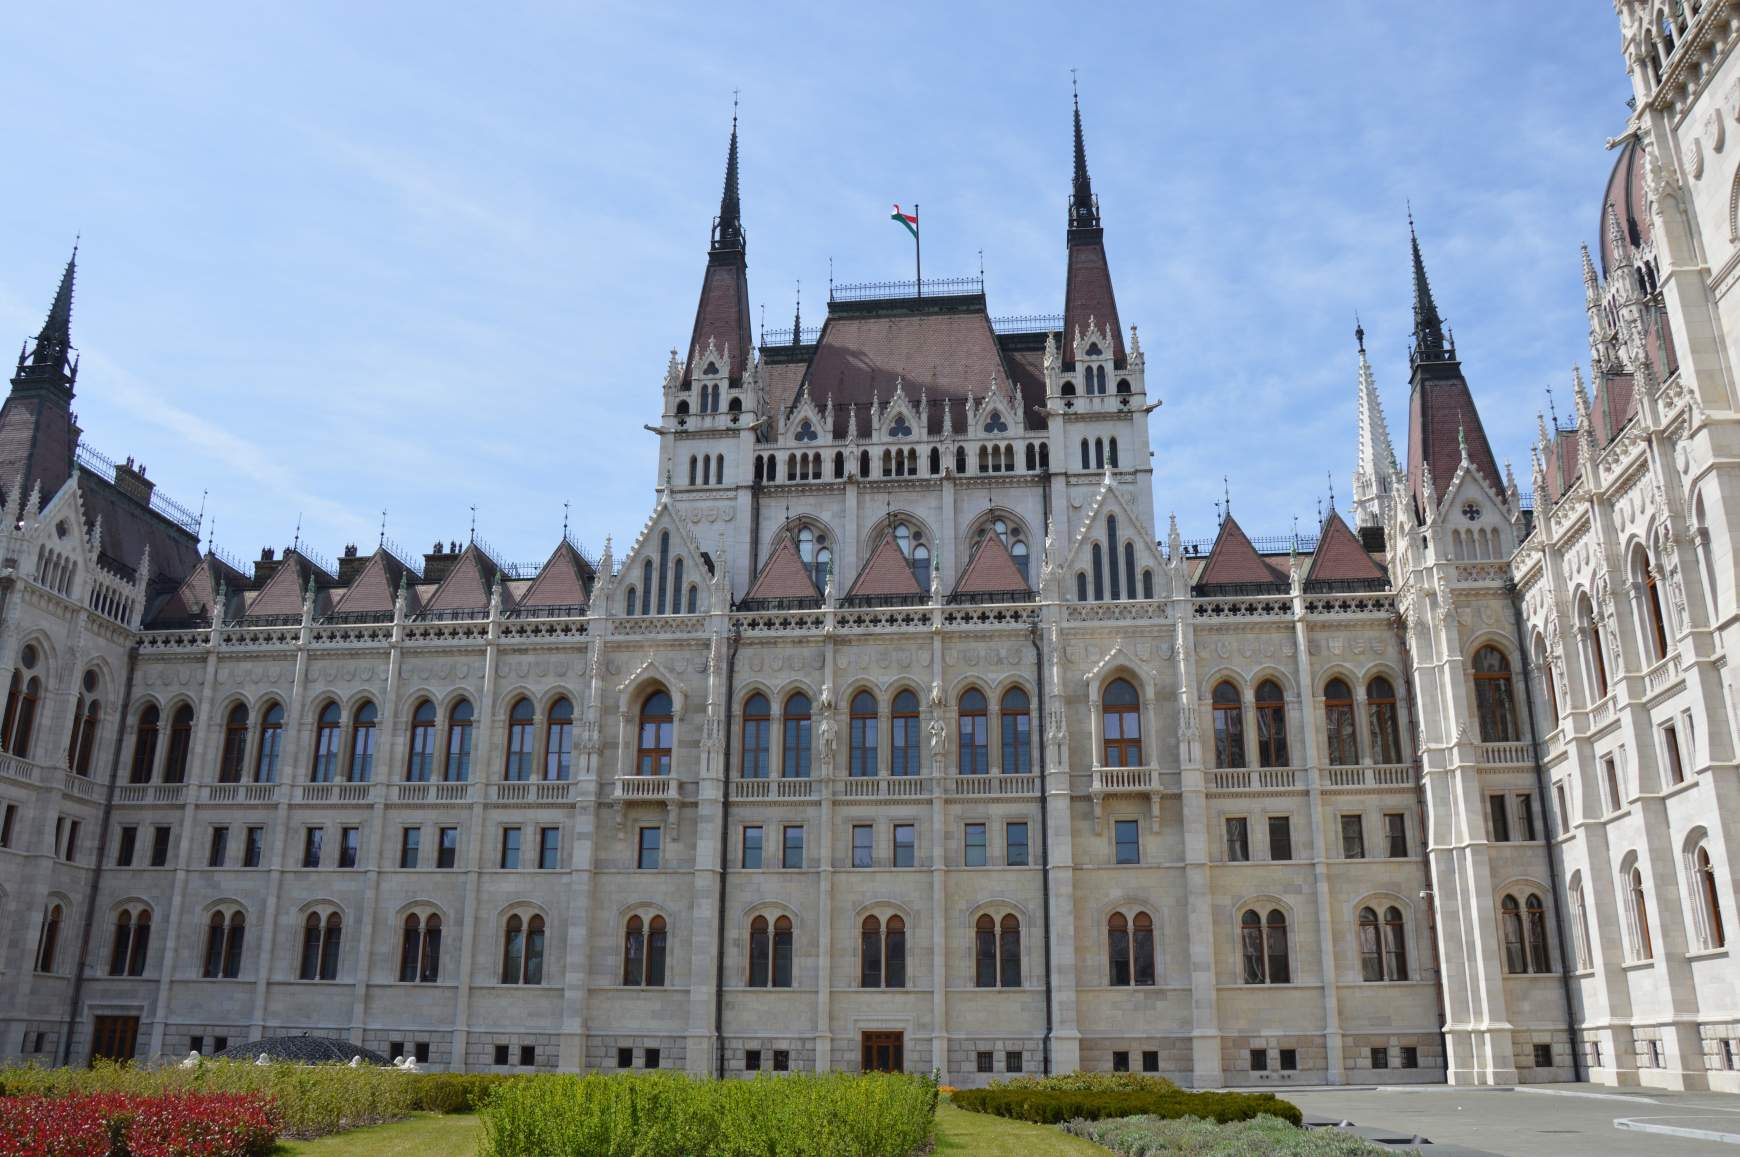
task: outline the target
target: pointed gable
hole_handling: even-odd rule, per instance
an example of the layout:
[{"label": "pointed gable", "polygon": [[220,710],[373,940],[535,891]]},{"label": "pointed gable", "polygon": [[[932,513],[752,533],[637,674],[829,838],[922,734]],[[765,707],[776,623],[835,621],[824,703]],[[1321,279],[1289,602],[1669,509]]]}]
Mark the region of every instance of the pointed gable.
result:
[{"label": "pointed gable", "polygon": [[1226,515],[1208,559],[1196,579],[1197,586],[1213,586],[1238,584],[1287,585],[1288,577],[1261,557],[1232,516]]},{"label": "pointed gable", "polygon": [[249,619],[269,617],[299,617],[302,613],[303,601],[308,578],[316,573],[315,568],[295,549],[286,550],[282,560],[250,603],[243,617]]},{"label": "pointed gable", "polygon": [[820,601],[821,597],[790,536],[782,534],[775,548],[746,595],[746,600],[775,599],[804,599]]},{"label": "pointed gable", "polygon": [[209,619],[216,597],[216,585],[213,568],[209,559],[202,559],[186,578],[155,610],[151,617],[151,625],[168,625]]},{"label": "pointed gable", "polygon": [[486,610],[490,604],[490,589],[499,569],[475,543],[470,543],[464,550],[427,604],[426,612],[433,613]]},{"label": "pointed gable", "polygon": [[921,596],[925,594],[915,578],[910,564],[891,535],[885,535],[870,556],[849,590],[848,598],[877,597]]},{"label": "pointed gable", "polygon": [[1332,510],[1323,528],[1306,577],[1306,582],[1386,581],[1387,577],[1383,570],[1364,548],[1336,511]]},{"label": "pointed gable", "polygon": [[516,605],[523,608],[537,608],[567,606],[582,606],[588,602],[593,569],[573,546],[564,539],[557,547]]},{"label": "pointed gable", "polygon": [[[393,613],[401,580],[405,573],[405,567],[384,548],[377,549],[333,608],[333,615],[389,615]],[[407,589],[408,609],[412,614],[420,609],[414,590]]]},{"label": "pointed gable", "polygon": [[955,587],[955,594],[979,594],[1002,593],[1030,590],[1029,585],[1000,536],[995,531],[986,534],[962,573]]}]

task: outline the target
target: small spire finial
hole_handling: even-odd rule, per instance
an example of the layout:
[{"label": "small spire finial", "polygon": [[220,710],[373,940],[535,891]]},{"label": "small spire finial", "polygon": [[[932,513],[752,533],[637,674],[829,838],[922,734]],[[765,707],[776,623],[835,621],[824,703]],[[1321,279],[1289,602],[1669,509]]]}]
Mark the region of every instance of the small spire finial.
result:
[{"label": "small spire finial", "polygon": [[293,540],[293,549],[299,551],[300,545],[300,530],[302,519],[302,513],[299,512],[297,518]]},{"label": "small spire finial", "polygon": [[569,523],[570,503],[564,500],[563,507],[564,511],[562,529],[562,535],[565,542],[569,538]]},{"label": "small spire finial", "polygon": [[380,534],[379,536],[378,547],[384,547],[387,518],[387,510],[383,508],[381,515]]},{"label": "small spire finial", "polygon": [[1416,364],[1422,360],[1441,360],[1446,346],[1443,323],[1434,301],[1425,269],[1410,202],[1408,212],[1413,279],[1414,301],[1413,306],[1414,320],[1412,361]]},{"label": "small spire finial", "polygon": [[1365,352],[1364,339],[1365,341],[1365,332],[1358,313],[1356,310],[1356,324],[1355,335],[1359,352],[1363,355]]},{"label": "small spire finial", "polygon": [[476,508],[474,503],[469,507],[470,513],[469,542],[475,543],[476,538],[475,530],[476,514]]},{"label": "small spire finial", "polygon": [[1223,486],[1224,508],[1225,515],[1229,518],[1231,513],[1230,494],[1230,486],[1228,476],[1223,475]]}]

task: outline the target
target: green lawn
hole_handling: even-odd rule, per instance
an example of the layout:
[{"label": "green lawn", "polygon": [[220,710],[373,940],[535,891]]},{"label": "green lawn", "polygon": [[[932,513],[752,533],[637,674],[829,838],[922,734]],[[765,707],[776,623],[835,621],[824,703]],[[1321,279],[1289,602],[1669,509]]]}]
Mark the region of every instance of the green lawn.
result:
[{"label": "green lawn", "polygon": [[[312,1141],[280,1143],[273,1157],[473,1157],[481,1132],[481,1120],[471,1113],[442,1116],[421,1114],[407,1121],[357,1130]],[[1000,1157],[1011,1153],[1029,1157],[1081,1157],[1108,1152],[1101,1147],[1048,1126],[1031,1125],[999,1117],[959,1110],[943,1099],[937,1110],[937,1153],[971,1157]]]}]

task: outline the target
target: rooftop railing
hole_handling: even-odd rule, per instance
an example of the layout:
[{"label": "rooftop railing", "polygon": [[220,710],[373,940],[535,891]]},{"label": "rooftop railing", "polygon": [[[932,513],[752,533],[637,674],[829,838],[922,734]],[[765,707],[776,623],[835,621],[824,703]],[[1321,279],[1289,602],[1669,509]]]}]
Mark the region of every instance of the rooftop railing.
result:
[{"label": "rooftop railing", "polygon": [[950,278],[851,283],[830,286],[830,302],[850,302],[931,297],[947,297],[981,295],[985,290],[982,276]]},{"label": "rooftop railing", "polygon": [[[155,487],[150,494],[149,506],[154,511],[189,533],[198,536],[201,528],[201,517]],[[76,447],[75,458],[80,467],[114,485],[117,467],[113,460],[81,441]]]}]

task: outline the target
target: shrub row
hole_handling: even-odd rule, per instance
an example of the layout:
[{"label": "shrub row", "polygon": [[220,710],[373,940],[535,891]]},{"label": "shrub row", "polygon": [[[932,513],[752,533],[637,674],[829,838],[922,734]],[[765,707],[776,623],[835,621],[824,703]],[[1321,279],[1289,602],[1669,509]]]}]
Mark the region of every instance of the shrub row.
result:
[{"label": "shrub row", "polygon": [[179,1092],[145,1097],[111,1092],[57,1096],[0,1097],[0,1157],[261,1157],[273,1148],[282,1123],[277,1107],[270,1099],[252,1095]]},{"label": "shrub row", "polygon": [[1020,1075],[993,1082],[988,1087],[996,1089],[1035,1089],[1057,1092],[1177,1092],[1179,1087],[1173,1082],[1163,1077],[1125,1072],[1077,1072],[1049,1076]]},{"label": "shrub row", "polygon": [[1041,1124],[1054,1124],[1077,1119],[1094,1120],[1142,1115],[1164,1118],[1196,1117],[1222,1122],[1247,1120],[1262,1115],[1275,1116],[1298,1126],[1302,1119],[1299,1109],[1269,1093],[1158,1091],[1119,1091],[1101,1092],[1058,1090],[1042,1088],[989,1088],[956,1092],[951,1101],[960,1108]]},{"label": "shrub row", "polygon": [[1193,1118],[1167,1119],[1145,1116],[1094,1121],[1077,1120],[1064,1124],[1064,1130],[1103,1146],[1124,1157],[1155,1157],[1172,1154],[1189,1154],[1193,1157],[1242,1157],[1259,1153],[1274,1157],[1380,1157],[1394,1151],[1338,1130],[1301,1130],[1278,1118],[1266,1115],[1242,1122],[1224,1124]]},{"label": "shrub row", "polygon": [[928,1145],[932,1135],[937,1091],[934,1082],[911,1074],[764,1075],[750,1080],[704,1080],[676,1074],[530,1076],[491,1089],[481,1110],[484,1129],[480,1157],[545,1157],[549,1155],[608,1157],[906,1157]]}]

